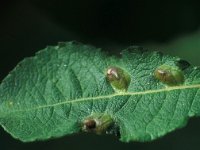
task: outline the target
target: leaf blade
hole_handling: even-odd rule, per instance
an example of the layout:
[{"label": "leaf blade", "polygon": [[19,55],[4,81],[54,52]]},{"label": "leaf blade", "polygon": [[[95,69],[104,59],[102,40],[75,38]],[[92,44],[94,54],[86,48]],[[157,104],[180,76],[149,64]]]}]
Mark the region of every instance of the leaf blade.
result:
[{"label": "leaf blade", "polygon": [[[171,131],[184,125],[189,116],[199,115],[200,111],[199,91],[200,85],[200,71],[191,67],[184,70],[185,78],[185,84],[180,86],[167,87],[155,79],[152,73],[157,66],[169,61],[175,61],[179,58],[161,55],[155,52],[142,52],[136,48],[131,51],[123,51],[122,58],[110,57],[93,47],[71,42],[60,44],[60,46],[50,47],[36,54],[36,56],[25,60],[16,67],[1,84],[0,89],[0,123],[4,128],[15,137],[25,141],[33,141],[37,139],[48,139],[51,137],[59,137],[67,134],[78,133],[81,129],[81,123],[84,118],[94,113],[105,113],[111,115],[116,123],[120,128],[121,140],[126,142],[131,141],[147,141],[156,139]],[[124,69],[131,74],[131,83],[126,93],[114,93],[114,91],[105,78],[105,73],[107,68],[114,65]],[[188,108],[191,103],[191,109]],[[182,97],[181,100],[176,98]]]}]

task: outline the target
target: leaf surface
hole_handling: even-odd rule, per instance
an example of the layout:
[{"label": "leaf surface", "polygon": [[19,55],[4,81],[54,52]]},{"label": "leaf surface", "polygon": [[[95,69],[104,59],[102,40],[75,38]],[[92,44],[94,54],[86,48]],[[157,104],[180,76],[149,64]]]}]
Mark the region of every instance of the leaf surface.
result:
[{"label": "leaf surface", "polygon": [[[176,86],[169,86],[155,78],[154,73],[156,68],[167,62],[179,62],[179,58],[161,54],[157,52],[152,52],[144,51],[138,47],[131,47],[122,51],[121,56],[110,56],[98,49],[94,47],[74,42],[67,42],[61,43],[57,46],[50,46],[40,51],[33,57],[25,59],[16,66],[2,82],[0,86],[0,123],[2,127],[14,137],[23,141],[27,141],[42,140],[66,135],[81,132],[84,119],[93,114],[105,114],[111,116],[116,127],[112,129],[115,134],[119,132],[120,140],[125,142],[134,141],[151,141],[185,125],[189,117],[200,115],[200,68],[189,66],[182,70],[184,75],[184,83]],[[107,69],[113,66],[121,68],[130,75],[130,83],[127,90],[122,92],[116,92],[107,79],[106,74]]]}]

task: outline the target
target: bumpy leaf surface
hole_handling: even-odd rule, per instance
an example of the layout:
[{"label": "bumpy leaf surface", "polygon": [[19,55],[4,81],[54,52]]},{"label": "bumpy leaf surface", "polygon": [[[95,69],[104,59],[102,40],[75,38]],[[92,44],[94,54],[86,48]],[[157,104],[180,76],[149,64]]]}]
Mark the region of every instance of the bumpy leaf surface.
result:
[{"label": "bumpy leaf surface", "polygon": [[[184,83],[177,86],[167,86],[155,78],[154,72],[157,67],[170,61],[178,61],[180,58],[163,55],[157,52],[152,52],[144,51],[137,47],[131,47],[122,51],[121,56],[111,56],[94,47],[80,44],[75,42],[60,43],[58,46],[50,46],[40,51],[33,57],[25,59],[17,65],[1,83],[0,88],[0,123],[2,127],[14,137],[23,141],[30,141],[48,139],[54,137],[58,137],[70,134],[81,132],[83,119],[95,113],[107,114],[111,116],[117,126],[116,130],[119,130],[120,140],[125,142],[134,141],[148,141],[153,140],[185,125],[189,117],[200,115],[200,68],[190,66],[183,69],[184,79]],[[116,66],[123,69],[130,74],[131,80],[127,91],[121,92],[115,92],[106,78],[106,71],[111,66]]]}]

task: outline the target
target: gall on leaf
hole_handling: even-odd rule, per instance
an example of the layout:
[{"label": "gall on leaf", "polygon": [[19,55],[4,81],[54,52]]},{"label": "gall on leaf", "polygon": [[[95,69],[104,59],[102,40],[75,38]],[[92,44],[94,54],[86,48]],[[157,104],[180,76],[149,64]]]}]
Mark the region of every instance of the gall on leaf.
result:
[{"label": "gall on leaf", "polygon": [[154,70],[154,75],[156,79],[157,79],[163,83],[168,85],[169,86],[175,86],[180,85],[184,83],[184,76],[183,71],[177,66],[168,64],[164,64],[156,68],[155,72]]},{"label": "gall on leaf", "polygon": [[127,72],[122,69],[118,67],[110,67],[107,69],[106,76],[106,77],[108,81],[111,85],[115,91],[116,92],[126,92],[130,83],[131,79],[129,74]]},{"label": "gall on leaf", "polygon": [[82,131],[85,132],[90,132],[98,134],[109,133],[109,132],[112,128],[114,124],[114,122],[110,115],[106,114],[94,114],[92,115],[87,117],[83,120],[81,124],[82,124]]}]

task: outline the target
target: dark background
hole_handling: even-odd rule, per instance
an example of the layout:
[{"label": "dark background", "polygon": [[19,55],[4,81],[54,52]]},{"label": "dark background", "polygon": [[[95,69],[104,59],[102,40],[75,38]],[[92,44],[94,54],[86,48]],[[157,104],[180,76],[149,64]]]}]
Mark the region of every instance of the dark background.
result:
[{"label": "dark background", "polygon": [[[200,33],[199,29],[200,23],[200,5],[198,1],[186,0],[179,1],[125,0],[0,0],[0,69],[1,67],[0,82],[15,65],[25,57],[33,56],[35,52],[43,48],[47,45],[55,45],[60,41],[78,40],[77,41],[103,48],[107,51],[115,52],[130,45],[139,45],[150,48],[153,50],[159,50],[172,55],[177,55],[187,60],[195,65],[200,65]],[[200,145],[200,120],[197,118],[192,118],[186,127],[169,134],[162,138],[152,142],[146,143],[137,143],[133,142],[128,144],[119,142],[118,139],[112,136],[98,136],[90,134],[75,135],[47,141],[28,143],[23,143],[14,139],[0,127],[0,150],[22,150],[33,149],[42,150],[46,149],[51,150],[84,149],[90,150],[111,149],[142,149],[152,149],[157,150],[164,149],[178,150],[176,149],[186,150],[190,149],[195,150],[199,149]]]}]

